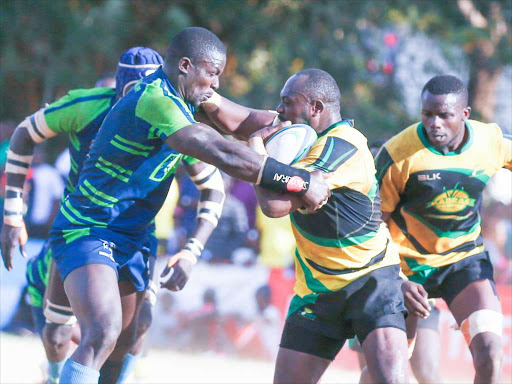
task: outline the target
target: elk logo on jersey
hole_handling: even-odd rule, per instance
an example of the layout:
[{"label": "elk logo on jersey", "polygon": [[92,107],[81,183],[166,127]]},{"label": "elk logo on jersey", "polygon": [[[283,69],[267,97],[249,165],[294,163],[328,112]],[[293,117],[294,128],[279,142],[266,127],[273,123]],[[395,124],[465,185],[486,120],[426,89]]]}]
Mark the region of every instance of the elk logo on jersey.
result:
[{"label": "elk logo on jersey", "polygon": [[454,213],[462,211],[468,207],[473,207],[475,203],[475,199],[470,198],[469,194],[465,191],[463,187],[459,187],[459,183],[457,183],[453,189],[448,189],[444,188],[444,191],[433,199],[430,203],[427,204],[427,208],[434,207],[439,211],[445,213]]}]

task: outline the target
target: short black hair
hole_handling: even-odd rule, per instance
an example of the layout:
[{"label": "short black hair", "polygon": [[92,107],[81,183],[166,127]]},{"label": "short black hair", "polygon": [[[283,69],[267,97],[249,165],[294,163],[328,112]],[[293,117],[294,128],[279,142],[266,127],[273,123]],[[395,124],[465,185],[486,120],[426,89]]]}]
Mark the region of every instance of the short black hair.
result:
[{"label": "short black hair", "polygon": [[226,49],[224,45],[216,35],[207,29],[199,27],[190,27],[182,30],[173,37],[166,53],[166,62],[176,62],[183,57],[187,57],[193,61],[200,61],[215,53],[226,55]]},{"label": "short black hair", "polygon": [[341,99],[341,94],[338,86],[334,78],[328,73],[320,69],[312,68],[300,71],[295,75],[299,78],[304,78],[303,86],[301,91],[312,101],[315,100],[320,100],[327,104],[330,104],[339,110]]},{"label": "short black hair", "polygon": [[440,95],[455,94],[459,96],[461,101],[466,107],[468,102],[468,91],[466,86],[462,80],[455,76],[451,75],[440,75],[434,77],[427,82],[423,88],[421,95],[423,95],[425,91],[429,90],[429,93],[436,95]]}]

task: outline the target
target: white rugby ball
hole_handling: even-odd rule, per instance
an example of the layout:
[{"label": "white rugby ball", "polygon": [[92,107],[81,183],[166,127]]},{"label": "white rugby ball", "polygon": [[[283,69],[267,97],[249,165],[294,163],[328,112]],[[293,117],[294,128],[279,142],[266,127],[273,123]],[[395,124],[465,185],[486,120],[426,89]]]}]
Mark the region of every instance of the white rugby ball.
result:
[{"label": "white rugby ball", "polygon": [[316,131],[311,127],[305,124],[293,124],[278,131],[267,140],[265,146],[269,156],[285,164],[290,165],[300,160],[306,156],[312,146],[316,141],[318,137]]}]

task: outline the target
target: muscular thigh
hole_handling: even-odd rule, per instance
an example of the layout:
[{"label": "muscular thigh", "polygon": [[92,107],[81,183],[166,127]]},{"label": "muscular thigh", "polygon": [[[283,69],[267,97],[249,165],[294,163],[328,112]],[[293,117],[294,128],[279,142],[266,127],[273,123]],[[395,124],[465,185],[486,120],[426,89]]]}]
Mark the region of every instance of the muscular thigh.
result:
[{"label": "muscular thigh", "polygon": [[108,266],[103,264],[88,264],[71,271],[64,282],[65,291],[69,299],[74,312],[80,323],[81,327],[86,327],[98,322],[103,322],[106,318],[110,321],[121,321],[121,299],[118,286],[117,277],[115,270]]},{"label": "muscular thigh", "polygon": [[46,299],[52,303],[60,306],[69,307],[70,305],[67,295],[66,295],[63,282],[57,269],[54,260],[51,263],[48,285],[46,292]]},{"label": "muscular thigh", "polygon": [[459,325],[473,313],[479,310],[486,309],[496,311],[501,313],[501,306],[494,283],[493,281],[486,279],[470,283],[458,294],[452,302],[449,307],[456,320]]}]

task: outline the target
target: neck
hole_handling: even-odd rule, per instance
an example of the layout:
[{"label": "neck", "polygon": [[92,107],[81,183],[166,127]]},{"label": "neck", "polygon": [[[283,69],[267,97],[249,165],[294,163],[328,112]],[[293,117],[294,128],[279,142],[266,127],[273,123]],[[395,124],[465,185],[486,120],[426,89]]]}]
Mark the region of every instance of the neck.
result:
[{"label": "neck", "polygon": [[185,100],[185,94],[183,84],[181,84],[179,75],[178,71],[174,69],[175,68],[171,66],[165,62],[162,68],[163,71],[166,76],[172,84],[178,93],[181,98]]},{"label": "neck", "polygon": [[342,120],[339,112],[333,113],[335,112],[331,113],[323,119],[320,122],[316,131],[320,134],[334,124],[339,122]]},{"label": "neck", "polygon": [[467,141],[469,135],[468,130],[466,127],[464,122],[464,127],[463,127],[458,135],[446,146],[442,148],[437,148],[437,149],[445,154],[453,151],[457,151],[461,149]]}]

